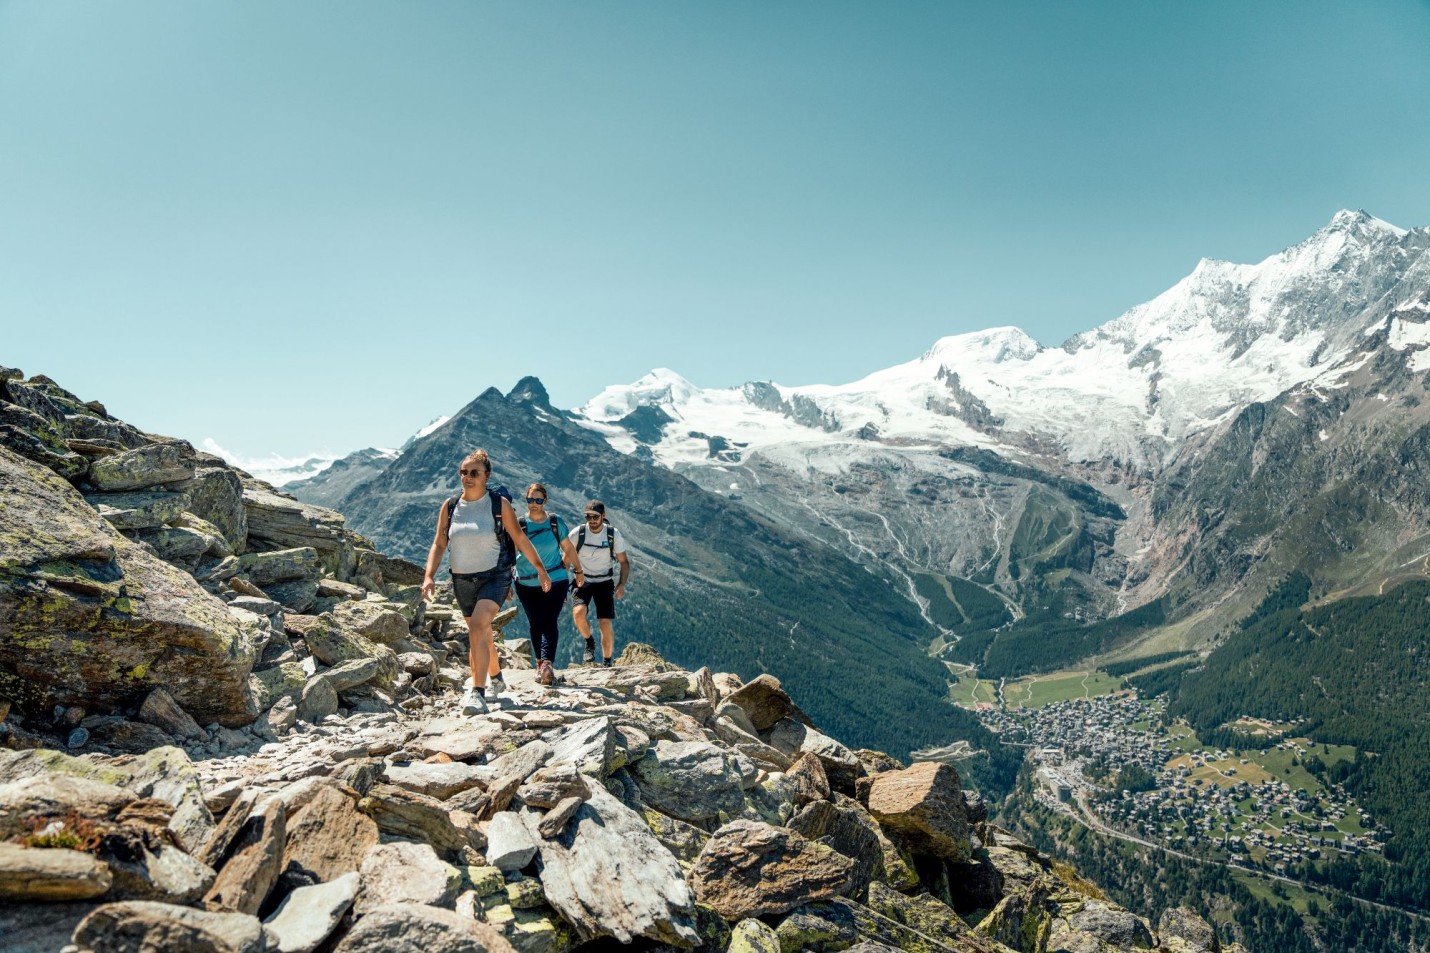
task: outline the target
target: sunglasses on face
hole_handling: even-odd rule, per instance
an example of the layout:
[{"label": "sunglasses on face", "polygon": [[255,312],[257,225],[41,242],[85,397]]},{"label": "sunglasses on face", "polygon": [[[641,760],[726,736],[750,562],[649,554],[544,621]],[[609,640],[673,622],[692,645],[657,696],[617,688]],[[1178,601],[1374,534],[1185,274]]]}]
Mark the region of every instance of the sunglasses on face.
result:
[{"label": "sunglasses on face", "polygon": [[596,522],[602,519],[602,514],[586,514],[586,521]]},{"label": "sunglasses on face", "polygon": [[541,505],[545,503],[545,498],[535,497],[525,497],[525,503],[533,505]]},{"label": "sunglasses on face", "polygon": [[459,473],[463,476],[476,478],[482,475],[485,471],[477,469],[461,469]]}]

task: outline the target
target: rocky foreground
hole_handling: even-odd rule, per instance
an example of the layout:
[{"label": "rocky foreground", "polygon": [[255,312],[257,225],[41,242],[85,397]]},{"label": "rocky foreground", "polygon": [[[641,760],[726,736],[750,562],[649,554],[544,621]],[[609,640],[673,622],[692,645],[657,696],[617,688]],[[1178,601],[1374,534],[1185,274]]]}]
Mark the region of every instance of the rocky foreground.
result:
[{"label": "rocky foreground", "polygon": [[143,433],[53,384],[0,368],[0,780],[0,934],[8,951],[553,951],[615,947],[698,950],[1211,951],[1222,949],[1208,924],[1187,909],[1167,913],[1155,929],[993,824],[951,766],[852,750],[818,731],[773,677],[676,671],[648,649],[630,645],[614,669],[569,669],[552,688],[534,682],[525,641],[505,642],[508,691],[488,715],[460,717],[456,689],[466,677],[464,636],[450,608],[418,600],[418,567],[380,554],[331,510],[301,504],[181,442]]}]

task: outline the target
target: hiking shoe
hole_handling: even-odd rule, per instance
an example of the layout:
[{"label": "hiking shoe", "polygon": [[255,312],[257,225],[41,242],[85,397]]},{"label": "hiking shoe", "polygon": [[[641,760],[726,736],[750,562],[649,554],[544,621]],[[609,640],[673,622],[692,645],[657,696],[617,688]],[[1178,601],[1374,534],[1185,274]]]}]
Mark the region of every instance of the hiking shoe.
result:
[{"label": "hiking shoe", "polygon": [[505,691],[507,686],[501,676],[497,675],[490,678],[485,691],[485,699],[490,702],[497,701],[501,692]]},{"label": "hiking shoe", "polygon": [[586,639],[582,657],[583,663],[589,664],[596,662],[594,643],[593,639]]},{"label": "hiking shoe", "polygon": [[554,669],[550,661],[545,660],[541,660],[538,666],[537,681],[544,686],[550,686],[554,680]]},{"label": "hiking shoe", "polygon": [[613,665],[613,659],[607,658],[603,663],[603,667],[611,668]]},{"label": "hiking shoe", "polygon": [[485,714],[488,710],[487,706],[480,693],[474,688],[469,687],[463,695],[460,702],[461,712],[465,715],[476,715]]}]

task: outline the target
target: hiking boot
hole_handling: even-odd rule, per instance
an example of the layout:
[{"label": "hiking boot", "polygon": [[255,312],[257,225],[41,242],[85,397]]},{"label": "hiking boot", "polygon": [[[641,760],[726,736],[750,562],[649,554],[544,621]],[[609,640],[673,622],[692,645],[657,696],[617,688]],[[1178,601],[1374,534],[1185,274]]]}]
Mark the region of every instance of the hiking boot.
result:
[{"label": "hiking boot", "polygon": [[507,687],[502,676],[499,674],[491,677],[485,691],[485,697],[488,702],[492,702],[497,701],[501,692],[505,691]]},{"label": "hiking boot", "polygon": [[596,662],[594,642],[593,639],[586,639],[581,662],[589,664]]},{"label": "hiking boot", "polygon": [[537,681],[544,686],[551,686],[554,680],[554,669],[551,662],[545,660],[541,660],[538,666]]},{"label": "hiking boot", "polygon": [[607,658],[603,663],[603,667],[611,668],[613,665],[613,659]]},{"label": "hiking boot", "polygon": [[460,703],[460,709],[463,715],[476,715],[485,714],[488,710],[487,706],[480,693],[474,688],[469,687],[462,696]]}]

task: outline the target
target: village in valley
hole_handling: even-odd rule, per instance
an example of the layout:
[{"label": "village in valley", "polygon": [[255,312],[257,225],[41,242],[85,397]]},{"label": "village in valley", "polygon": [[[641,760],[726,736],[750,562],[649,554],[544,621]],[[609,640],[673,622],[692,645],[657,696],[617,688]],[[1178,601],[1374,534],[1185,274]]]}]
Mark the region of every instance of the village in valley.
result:
[{"label": "village in valley", "polygon": [[1336,856],[1380,852],[1389,832],[1351,801],[1340,785],[1324,783],[1309,769],[1316,762],[1327,766],[1356,755],[1350,746],[1324,745],[1294,736],[1294,726],[1243,725],[1253,746],[1237,751],[1204,748],[1187,725],[1167,720],[1162,700],[1142,700],[1135,689],[1109,689],[1107,676],[1097,673],[1104,693],[1066,698],[1069,683],[1088,689],[1088,675],[1045,678],[1054,689],[1040,696],[1036,685],[1004,686],[983,696],[974,686],[961,701],[1006,743],[1022,746],[1033,765],[1038,801],[1099,830],[1199,857],[1279,873],[1293,872],[1296,865]]}]

